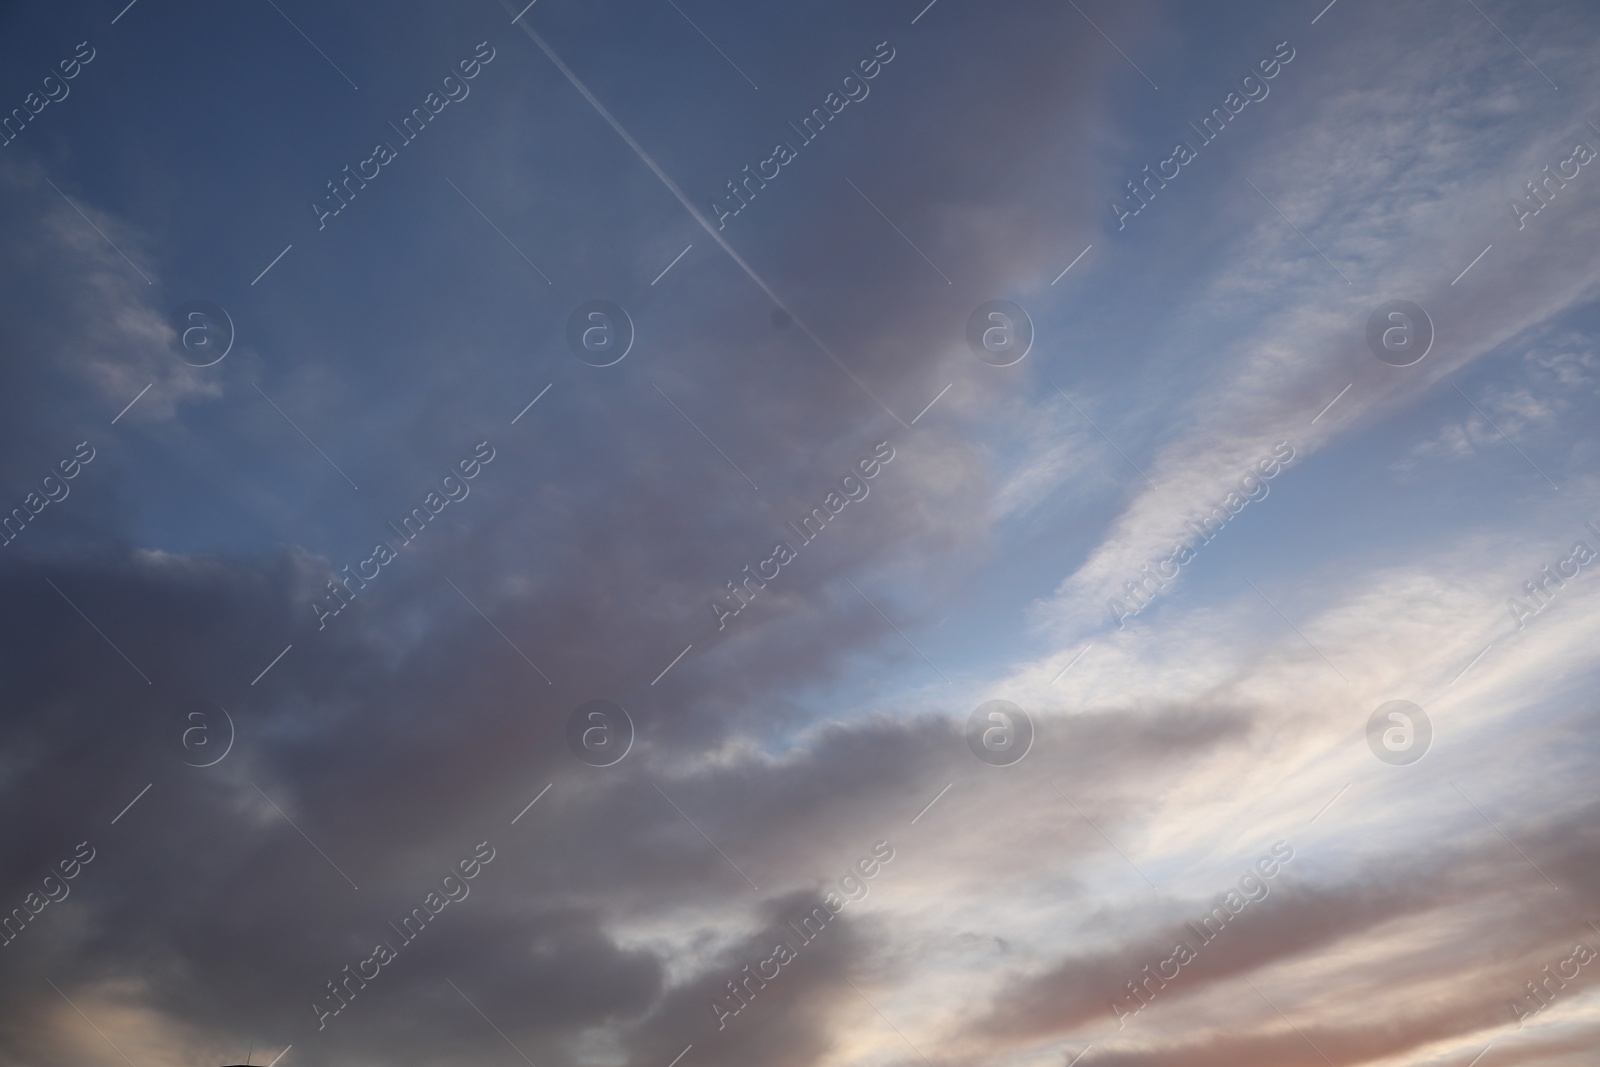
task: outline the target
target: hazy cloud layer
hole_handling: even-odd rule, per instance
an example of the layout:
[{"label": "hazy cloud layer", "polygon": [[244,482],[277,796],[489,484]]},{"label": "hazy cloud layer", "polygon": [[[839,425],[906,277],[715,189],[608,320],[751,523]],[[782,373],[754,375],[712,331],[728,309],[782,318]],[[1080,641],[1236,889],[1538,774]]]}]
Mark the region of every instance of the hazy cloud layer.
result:
[{"label": "hazy cloud layer", "polygon": [[[1593,832],[1597,597],[1595,163],[1595,13],[1584,6],[1182,10],[1169,4],[817,6],[794,10],[544,2],[441,10],[130,8],[6,15],[6,98],[23,109],[0,159],[4,477],[1,818],[0,1063],[510,1063],[874,1065],[1582,1064],[1600,1036],[1600,841]],[[974,357],[968,317],[990,299],[1026,308],[1035,338],[1025,360],[1001,368]],[[1367,321],[1391,299],[1426,309],[1433,347],[1413,366],[1375,359]],[[591,299],[626,308],[633,344],[613,366],[571,350],[569,318]],[[198,299],[226,309],[233,347],[209,368],[185,362],[175,308]],[[793,153],[718,229],[718,207],[781,140]],[[627,752],[607,767],[573,749],[587,727]],[[1181,138],[1195,158],[1127,199]],[[1023,727],[1025,758],[999,759],[982,741]],[[1232,116],[1209,144],[1190,127],[1216,106]],[[58,62],[87,38],[96,53],[71,79]],[[1390,728],[1427,752],[1411,763],[1383,745]],[[974,710],[996,698],[1021,707],[1027,724]],[[1377,719],[1390,700],[1412,701],[1421,718]],[[578,720],[593,699],[627,714]]]}]

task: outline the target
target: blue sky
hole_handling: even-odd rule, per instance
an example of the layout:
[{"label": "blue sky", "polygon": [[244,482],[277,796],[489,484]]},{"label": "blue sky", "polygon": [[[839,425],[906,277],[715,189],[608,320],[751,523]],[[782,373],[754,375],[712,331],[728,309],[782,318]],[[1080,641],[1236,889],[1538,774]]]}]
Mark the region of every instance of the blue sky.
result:
[{"label": "blue sky", "polygon": [[[1528,595],[1582,541],[1598,550],[1596,285],[1597,13],[1582,3],[1281,4],[842,2],[766,8],[706,2],[229,6],[140,1],[0,14],[0,94],[32,117],[0,150],[5,387],[0,392],[0,492],[27,517],[0,557],[7,598],[0,835],[7,928],[0,1063],[510,1063],[870,1065],[1580,1064],[1600,1029],[1592,966],[1532,991],[1582,943],[1599,952],[1592,567]],[[497,851],[460,900],[334,1015],[327,985],[483,841]],[[713,1003],[880,841],[895,859],[722,1028]],[[1128,985],[1279,840],[1296,855],[1180,976],[1132,1001]],[[1109,607],[1268,455],[1294,456],[1122,626]],[[968,348],[968,317],[994,299],[1024,308],[1036,335],[1026,359],[998,368]],[[967,744],[974,708],[1000,698],[1024,709],[1036,738],[1020,762],[985,763]],[[1391,300],[1421,305],[1434,334],[1423,360],[1396,368],[1368,347],[1368,320]],[[1418,704],[1433,728],[1425,756],[1395,765],[1368,744],[1368,719],[1391,699]],[[570,718],[598,698],[627,710],[628,755],[601,768],[568,747]],[[569,319],[597,299],[626,309],[634,342],[610,367],[569,348]],[[201,299],[226,309],[233,347],[211,367],[183,360],[177,308]],[[893,454],[809,544],[792,530],[864,457]],[[1182,141],[1195,153],[1135,217],[1110,206]],[[731,218],[726,185],[784,141],[795,156]],[[735,617],[713,608],[782,540],[795,552]],[[395,155],[332,217],[327,185],[383,141]],[[330,583],[383,542],[395,553],[330,617]],[[41,903],[81,841],[97,850],[58,903]],[[1218,107],[1235,114],[1211,143],[1189,127]],[[809,144],[791,128],[818,107],[836,113]],[[393,528],[418,507],[433,517],[408,545]],[[433,115],[408,144],[393,126],[419,106]],[[1536,216],[1511,206],[1550,173]],[[62,464],[83,447],[94,454],[61,488]]]}]

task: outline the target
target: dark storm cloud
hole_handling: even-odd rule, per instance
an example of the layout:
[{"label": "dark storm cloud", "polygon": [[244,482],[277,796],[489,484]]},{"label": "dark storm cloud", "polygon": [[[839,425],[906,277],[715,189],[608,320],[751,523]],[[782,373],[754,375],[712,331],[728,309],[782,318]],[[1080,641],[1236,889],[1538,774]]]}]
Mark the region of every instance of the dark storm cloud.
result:
[{"label": "dark storm cloud", "polygon": [[[669,1060],[691,1042],[706,1061],[715,1064],[748,1062],[752,1056],[794,1066],[814,1062],[833,1047],[828,1023],[841,1007],[860,995],[849,986],[848,976],[869,949],[847,911],[810,933],[809,941],[791,925],[812,914],[821,901],[816,893],[796,892],[765,902],[756,919],[757,930],[727,946],[707,961],[706,968],[672,989],[628,1038],[629,1053],[634,1062],[650,1062],[663,1056]],[[788,960],[762,969],[761,960]],[[738,998],[728,989],[731,981],[743,992]],[[745,1004],[736,1014],[729,1014],[727,1005]]]},{"label": "dark storm cloud", "polygon": [[[22,626],[8,636],[15,700],[31,712],[13,722],[15,750],[32,756],[8,775],[7,792],[30,831],[6,845],[21,861],[5,889],[19,897],[63,849],[86,837],[101,851],[76,884],[71,913],[47,913],[10,948],[67,983],[139,974],[148,1008],[210,1032],[259,1030],[263,1013],[292,1033],[318,1033],[311,1001],[409,913],[445,868],[486,838],[499,852],[461,900],[327,1026],[328,1047],[302,1042],[303,1055],[320,1058],[357,1042],[370,1049],[380,1020],[450,1005],[449,975],[493,1018],[511,1014],[518,1039],[561,1044],[576,1025],[637,1025],[640,1043],[680,1027],[673,1006],[704,999],[705,984],[753,941],[721,954],[703,977],[663,995],[663,961],[650,951],[618,948],[604,929],[662,909],[687,908],[713,929],[752,910],[767,924],[821,892],[821,882],[908,816],[932,781],[970,758],[945,719],[830,727],[778,765],[753,753],[724,767],[696,769],[680,746],[646,747],[617,773],[577,766],[558,745],[560,721],[531,722],[523,707],[462,723],[439,708],[503,706],[503,646],[468,637],[459,625],[436,630],[396,668],[386,661],[392,630],[376,619],[317,635],[309,617],[285,623],[315,578],[312,560],[288,554],[252,565],[148,556],[49,574],[139,668],[135,670],[39,578],[12,572],[10,597],[77,625]],[[1127,754],[1099,767],[1101,775],[1152,746],[1119,744],[1126,729],[1173,753],[1229,735],[1225,719],[1183,735],[1155,718],[1124,725],[1091,717],[1067,732],[1071,741]],[[182,767],[185,709],[227,705],[239,730],[236,752],[212,771]],[[759,1033],[794,1030],[842,996],[836,981],[811,990],[819,963],[806,962]],[[303,643],[304,654],[278,664],[260,689],[247,683],[279,628]],[[671,805],[675,804],[768,886],[815,886],[756,895]],[[439,1049],[496,1040],[476,1032],[470,1015],[434,1037]],[[514,828],[509,819],[548,775],[556,784]],[[154,788],[115,828],[108,821],[152,777]],[[66,760],[96,787],[66,786],[54,770]],[[323,859],[260,794],[269,796],[330,858]],[[406,1027],[392,1039],[397,1056],[420,1040]],[[221,625],[232,617],[258,620],[253,632]],[[71,962],[85,952],[100,962],[89,972]],[[24,984],[12,989],[25,1002],[41,992]]]}]

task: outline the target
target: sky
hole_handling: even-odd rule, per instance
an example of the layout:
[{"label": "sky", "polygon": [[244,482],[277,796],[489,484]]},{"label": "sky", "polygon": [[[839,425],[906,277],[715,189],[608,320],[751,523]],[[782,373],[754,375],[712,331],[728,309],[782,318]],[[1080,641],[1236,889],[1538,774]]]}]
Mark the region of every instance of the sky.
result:
[{"label": "sky", "polygon": [[1582,1],[1259,2],[878,0],[778,6],[699,0],[326,3],[73,2],[0,11],[0,649],[0,1067],[443,1067],[968,1067],[1580,1067],[1600,1048],[1600,652],[1600,67],[1600,9]]}]

